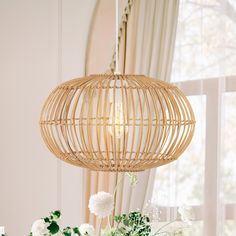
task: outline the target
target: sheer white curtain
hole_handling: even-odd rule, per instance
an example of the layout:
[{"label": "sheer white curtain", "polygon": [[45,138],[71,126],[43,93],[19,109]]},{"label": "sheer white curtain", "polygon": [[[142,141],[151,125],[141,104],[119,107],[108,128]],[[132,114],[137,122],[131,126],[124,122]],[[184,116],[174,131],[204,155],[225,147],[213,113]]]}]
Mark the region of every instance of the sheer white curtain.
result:
[{"label": "sheer white curtain", "polygon": [[[165,0],[134,0],[128,21],[127,32],[126,74],[141,74],[170,81],[170,77],[177,23],[179,6],[179,1]],[[92,26],[87,53],[86,70],[87,74],[100,72],[104,73],[109,67],[110,61],[106,60],[110,51],[110,59],[112,56],[111,42],[108,39],[103,32],[105,30],[112,34],[113,32],[110,22],[114,22],[115,18],[111,3],[115,4],[115,1],[107,0],[100,0],[96,8],[94,22]],[[148,170],[138,174],[138,184],[135,188],[131,188],[128,180],[126,179],[122,182],[117,192],[116,205],[116,214],[123,213],[130,211],[143,208],[147,200],[150,199],[154,182],[154,177],[155,171]],[[122,176],[120,173],[117,180],[115,175],[111,173],[101,173],[85,170],[84,173],[85,180],[84,193],[84,217],[86,222],[94,223],[94,225],[98,224],[97,219],[89,213],[87,206],[90,195],[100,190],[113,192],[115,184]],[[123,33],[120,48],[120,54],[121,68],[123,62]],[[104,15],[104,8],[107,8],[110,3],[109,15]],[[96,64],[97,58],[99,58],[99,62]],[[122,1],[126,3],[132,1]],[[113,46],[115,41],[113,40]]]},{"label": "sheer white curtain", "polygon": [[162,212],[161,216],[163,220],[175,218],[177,214],[177,207],[184,204],[193,206],[196,214],[196,219],[190,231],[186,232],[186,235],[197,236],[220,236],[225,235],[229,236],[236,235],[236,146],[236,38],[236,1],[228,0],[180,0],[180,10],[177,31],[177,35],[172,73],[172,82],[181,88],[189,97],[194,109],[197,121],[194,139],[188,149],[177,162],[157,169],[152,201],[159,206],[161,206]]}]

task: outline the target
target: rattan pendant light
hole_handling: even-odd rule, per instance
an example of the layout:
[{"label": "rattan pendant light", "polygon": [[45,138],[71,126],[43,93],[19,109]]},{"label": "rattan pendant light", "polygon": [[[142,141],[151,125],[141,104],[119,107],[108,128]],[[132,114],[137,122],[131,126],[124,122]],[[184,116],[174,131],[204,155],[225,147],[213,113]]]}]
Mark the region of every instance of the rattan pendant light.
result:
[{"label": "rattan pendant light", "polygon": [[[92,75],[81,78],[68,81],[58,86],[49,96],[44,105],[41,113],[40,124],[42,136],[49,150],[62,160],[74,165],[100,171],[140,171],[169,163],[177,159],[190,143],[194,132],[195,122],[193,111],[185,95],[175,86],[165,82],[147,77],[143,75],[128,75],[115,73],[111,74]],[[118,72],[118,63],[116,63],[116,68]]]}]

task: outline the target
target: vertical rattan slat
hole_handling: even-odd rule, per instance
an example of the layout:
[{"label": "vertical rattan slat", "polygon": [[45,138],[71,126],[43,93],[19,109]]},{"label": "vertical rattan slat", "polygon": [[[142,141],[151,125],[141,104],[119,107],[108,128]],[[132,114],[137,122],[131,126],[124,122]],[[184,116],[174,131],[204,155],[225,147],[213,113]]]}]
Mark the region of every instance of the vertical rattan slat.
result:
[{"label": "vertical rattan slat", "polygon": [[44,140],[49,150],[62,160],[74,165],[101,171],[141,171],[146,169],[163,165],[176,160],[188,146],[194,133],[195,121],[193,110],[185,95],[175,86],[165,82],[140,75],[126,75],[105,74],[101,75],[93,75],[65,82],[57,87],[49,96],[42,109],[40,121],[41,132]]}]

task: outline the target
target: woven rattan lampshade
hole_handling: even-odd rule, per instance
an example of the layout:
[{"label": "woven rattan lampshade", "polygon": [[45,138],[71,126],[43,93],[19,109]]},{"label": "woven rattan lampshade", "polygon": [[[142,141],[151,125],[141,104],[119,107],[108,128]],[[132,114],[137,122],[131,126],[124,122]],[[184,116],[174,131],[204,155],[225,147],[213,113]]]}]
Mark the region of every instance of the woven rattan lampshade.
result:
[{"label": "woven rattan lampshade", "polygon": [[108,75],[93,75],[65,82],[57,87],[50,95],[42,108],[40,123],[42,136],[48,148],[60,159],[77,166],[89,168],[93,170],[108,171],[141,171],[146,169],[163,165],[173,161],[177,159],[190,143],[194,132],[195,122],[193,111],[190,104],[184,94],[175,86],[159,80],[155,80],[141,75],[116,75],[112,74]]}]

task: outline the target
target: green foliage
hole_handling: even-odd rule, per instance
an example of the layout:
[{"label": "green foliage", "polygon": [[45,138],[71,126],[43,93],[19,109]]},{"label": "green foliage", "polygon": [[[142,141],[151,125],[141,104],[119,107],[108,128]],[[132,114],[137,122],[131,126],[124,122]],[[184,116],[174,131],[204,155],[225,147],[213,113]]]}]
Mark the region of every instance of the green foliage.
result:
[{"label": "green foliage", "polygon": [[64,228],[62,232],[64,236],[70,236],[76,234],[79,236],[81,236],[81,232],[80,234],[78,227],[73,228],[69,227],[65,227],[67,228]]},{"label": "green foliage", "polygon": [[74,233],[79,235],[80,236],[81,234],[78,227],[75,227],[72,229]]},{"label": "green foliage", "polygon": [[60,218],[61,214],[62,213],[58,210],[51,212],[49,217],[46,217],[42,220],[46,221],[44,222],[49,224],[49,226],[47,228],[52,235],[58,233],[60,229],[59,224],[58,226],[57,222]]},{"label": "green foliage", "polygon": [[[134,211],[127,214],[118,215],[114,217],[115,226],[111,228],[112,227],[107,227],[106,230],[102,230],[102,236],[151,236],[151,225],[149,217],[145,215],[138,211]],[[61,216],[60,211],[55,211],[51,212],[49,216],[44,218],[43,219],[49,232],[48,232],[47,236],[51,236],[55,235],[60,232],[60,235],[67,236],[82,236],[80,232],[78,226],[73,228],[69,226],[61,230],[58,222]],[[156,233],[152,234],[152,236],[163,235],[165,234],[171,236],[182,236],[183,232],[181,228],[174,230],[170,231],[165,229],[165,231],[161,230],[175,221],[168,223],[160,228]],[[31,232],[28,236],[33,236]]]},{"label": "green foliage", "polygon": [[61,214],[62,213],[58,210],[57,210],[53,212],[51,212],[51,219],[56,220],[58,220],[60,218]]},{"label": "green foliage", "polygon": [[[44,218],[43,217],[44,222],[48,224],[49,226],[47,228],[50,234],[50,235],[54,235],[58,233],[59,232],[61,232],[63,236],[73,236],[71,235],[81,236],[81,234],[78,227],[70,228],[72,227],[67,227],[61,230],[59,225],[58,222],[61,216],[61,212],[58,210],[51,212],[50,215]],[[29,236],[33,236],[31,231],[29,235]]]},{"label": "green foliage", "polygon": [[57,233],[60,229],[59,225],[56,223],[58,222],[52,221],[48,227],[47,228],[52,235]]},{"label": "green foliage", "polygon": [[117,227],[114,233],[109,235],[111,235],[111,236],[115,235],[134,236],[149,236],[151,232],[151,227],[149,218],[147,216],[143,215],[139,212],[130,212],[129,214],[125,214],[119,215],[114,217],[115,222],[117,223]]}]

